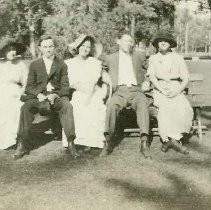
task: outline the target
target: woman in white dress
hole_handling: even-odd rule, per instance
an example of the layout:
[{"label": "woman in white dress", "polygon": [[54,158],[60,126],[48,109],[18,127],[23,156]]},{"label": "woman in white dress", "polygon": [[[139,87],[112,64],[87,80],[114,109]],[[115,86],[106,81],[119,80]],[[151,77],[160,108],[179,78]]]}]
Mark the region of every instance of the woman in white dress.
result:
[{"label": "woman in white dress", "polygon": [[0,47],[0,53],[3,58],[0,64],[0,100],[1,98],[0,105],[0,149],[5,149],[11,146],[16,144],[17,131],[19,123],[20,108],[22,104],[20,98],[24,90],[26,84],[27,74],[27,68],[25,64],[17,58],[17,54],[23,53],[25,51],[25,47],[20,43],[18,43],[11,39],[7,39]]},{"label": "woman in white dress", "polygon": [[184,154],[188,154],[188,150],[179,143],[179,141],[183,136],[184,134],[189,133],[192,124],[193,114],[193,110],[183,92],[188,83],[189,78],[189,74],[184,60],[181,56],[176,53],[171,51],[171,48],[176,47],[177,44],[173,36],[169,33],[164,31],[165,32],[159,32],[155,38],[152,42],[153,46],[157,48],[157,54],[153,55],[149,58],[149,62],[148,73],[150,79],[154,86],[153,99],[154,97],[154,105],[158,107],[158,117],[157,115],[159,134],[163,141],[163,145],[161,149],[163,152],[167,152],[170,147]]},{"label": "woman in white dress", "polygon": [[87,146],[86,150],[89,151],[92,147],[103,148],[105,139],[104,135],[105,119],[106,107],[103,100],[105,98],[107,91],[107,87],[104,83],[101,88],[98,84],[100,78],[106,78],[107,76],[105,72],[102,73],[101,61],[94,57],[95,43],[93,38],[86,35],[82,35],[70,46],[76,50],[77,55],[73,58],[66,60],[66,63],[68,67],[68,73],[70,85],[75,91],[73,92],[72,101],[75,124],[76,137],[75,144]]}]

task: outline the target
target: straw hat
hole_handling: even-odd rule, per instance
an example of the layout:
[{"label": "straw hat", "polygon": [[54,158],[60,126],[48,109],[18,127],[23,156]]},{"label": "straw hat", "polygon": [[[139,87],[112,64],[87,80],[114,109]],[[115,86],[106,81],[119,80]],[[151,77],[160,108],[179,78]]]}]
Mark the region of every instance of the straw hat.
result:
[{"label": "straw hat", "polygon": [[98,58],[101,54],[103,49],[103,45],[99,42],[96,42],[94,38],[91,36],[83,34],[81,34],[74,42],[68,45],[68,48],[71,54],[73,55],[77,54],[77,51],[80,46],[86,39],[90,39],[94,44],[94,48],[95,48],[93,57],[94,57]]}]

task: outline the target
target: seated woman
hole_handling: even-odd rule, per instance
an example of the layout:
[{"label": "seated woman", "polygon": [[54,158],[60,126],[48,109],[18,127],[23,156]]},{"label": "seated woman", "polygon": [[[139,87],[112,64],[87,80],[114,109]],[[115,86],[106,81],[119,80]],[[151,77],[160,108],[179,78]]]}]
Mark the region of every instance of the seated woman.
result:
[{"label": "seated woman", "polygon": [[192,124],[193,114],[193,110],[185,96],[183,92],[188,83],[189,78],[189,74],[184,59],[179,55],[170,49],[178,46],[173,36],[169,33],[164,31],[158,33],[152,42],[153,46],[157,49],[157,54],[150,56],[149,61],[148,74],[151,81],[154,86],[153,99],[154,97],[154,105],[158,107],[158,117],[157,115],[159,134],[163,141],[163,145],[161,149],[163,152],[167,152],[169,148],[171,148],[184,154],[188,154],[187,149],[180,144],[179,141],[183,136],[184,134],[189,133]]},{"label": "seated woman", "polygon": [[0,99],[1,97],[0,106],[0,149],[5,149],[11,146],[16,144],[17,131],[19,123],[20,108],[22,104],[20,97],[24,91],[26,83],[28,70],[26,66],[23,62],[18,59],[19,55],[26,50],[25,46],[20,43],[16,42],[12,39],[8,39],[2,43],[0,47],[0,56],[3,57],[0,66]]},{"label": "seated woman", "polygon": [[101,62],[97,58],[93,57],[95,52],[96,46],[94,39],[91,37],[86,35],[82,35],[70,46],[76,50],[76,57],[66,60],[66,63],[68,67],[68,73],[70,85],[75,91],[73,92],[72,101],[75,124],[76,137],[75,144],[87,146],[86,151],[90,150],[92,147],[103,148],[105,139],[104,137],[105,117],[106,107],[103,100],[106,96],[107,91],[107,87],[105,83],[103,83],[101,88],[98,84],[101,77],[106,81],[108,81],[108,76],[106,72],[102,72]]}]

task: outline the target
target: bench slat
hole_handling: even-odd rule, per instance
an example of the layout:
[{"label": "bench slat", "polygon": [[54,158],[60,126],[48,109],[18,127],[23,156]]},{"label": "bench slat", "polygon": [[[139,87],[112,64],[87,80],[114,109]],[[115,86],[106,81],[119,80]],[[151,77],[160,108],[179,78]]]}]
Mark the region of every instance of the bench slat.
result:
[{"label": "bench slat", "polygon": [[189,80],[190,82],[195,81],[203,81],[204,79],[204,78],[203,74],[199,73],[191,73],[190,76]]}]

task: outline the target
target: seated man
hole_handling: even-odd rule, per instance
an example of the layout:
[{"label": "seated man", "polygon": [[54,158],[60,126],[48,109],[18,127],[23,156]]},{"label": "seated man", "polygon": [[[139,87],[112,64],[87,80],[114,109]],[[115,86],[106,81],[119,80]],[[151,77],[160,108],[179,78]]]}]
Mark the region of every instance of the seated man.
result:
[{"label": "seated man", "polygon": [[23,157],[27,152],[26,145],[30,138],[30,133],[35,113],[38,113],[39,108],[44,102],[49,103],[52,111],[58,112],[59,117],[67,139],[69,144],[69,148],[71,153],[74,157],[78,157],[74,146],[75,132],[73,113],[73,108],[69,101],[69,82],[67,74],[67,68],[66,64],[55,56],[55,44],[53,38],[50,36],[42,36],[39,43],[39,48],[42,54],[42,57],[32,62],[29,68],[29,71],[27,83],[25,91],[26,97],[26,101],[22,107],[20,117],[18,135],[18,146],[13,158],[17,159]]},{"label": "seated man", "polygon": [[117,120],[120,112],[122,109],[129,106],[136,111],[138,128],[140,128],[140,136],[141,138],[140,151],[145,158],[151,158],[149,151],[148,145],[149,123],[149,117],[148,102],[146,97],[141,89],[142,84],[145,78],[144,75],[145,73],[143,67],[146,61],[145,56],[143,53],[137,51],[133,51],[134,41],[132,37],[128,34],[121,34],[118,38],[117,43],[119,46],[119,52],[106,56],[104,60],[104,65],[107,69],[111,78],[113,89],[113,94],[109,103],[107,106],[106,121],[105,135],[106,139],[106,143],[101,155],[102,156],[108,155],[111,152],[114,139],[116,135]]}]

